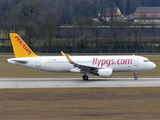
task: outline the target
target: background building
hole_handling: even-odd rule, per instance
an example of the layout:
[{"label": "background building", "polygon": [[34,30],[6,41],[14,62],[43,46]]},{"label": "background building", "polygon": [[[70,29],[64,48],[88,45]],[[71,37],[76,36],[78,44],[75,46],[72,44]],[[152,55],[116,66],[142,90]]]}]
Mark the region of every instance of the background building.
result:
[{"label": "background building", "polygon": [[115,7],[113,9],[111,8],[106,8],[102,11],[103,12],[98,14],[99,21],[104,22],[104,21],[107,22],[113,21],[116,22],[124,22],[125,20],[125,18],[123,14],[121,14],[121,12],[119,8]]},{"label": "background building", "polygon": [[143,24],[160,24],[160,7],[138,7],[135,12],[134,15],[134,23]]}]

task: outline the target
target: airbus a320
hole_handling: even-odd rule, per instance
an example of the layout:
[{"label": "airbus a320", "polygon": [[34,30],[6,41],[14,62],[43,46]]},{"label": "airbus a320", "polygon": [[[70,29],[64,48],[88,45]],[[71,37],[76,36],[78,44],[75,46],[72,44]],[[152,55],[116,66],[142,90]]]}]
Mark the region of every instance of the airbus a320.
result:
[{"label": "airbus a320", "polygon": [[61,51],[62,56],[39,56],[34,53],[22,39],[17,33],[10,33],[10,37],[15,57],[16,58],[11,58],[6,60],[8,61],[6,62],[21,66],[39,70],[53,72],[65,72],[80,73],[85,74],[82,76],[83,80],[87,80],[89,79],[88,74],[91,74],[106,78],[108,77],[112,77],[113,73],[116,72],[133,72],[134,74],[134,79],[137,80],[138,78],[136,74],[136,72],[152,70],[152,69],[157,68],[155,64],[145,57],[133,55],[129,55],[121,56],[123,55],[97,56],[70,56],[66,54]]}]

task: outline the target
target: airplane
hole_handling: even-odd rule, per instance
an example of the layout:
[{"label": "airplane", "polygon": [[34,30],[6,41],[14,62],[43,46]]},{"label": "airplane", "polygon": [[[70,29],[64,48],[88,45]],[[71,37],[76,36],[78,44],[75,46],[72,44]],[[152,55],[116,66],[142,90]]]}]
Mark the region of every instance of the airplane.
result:
[{"label": "airplane", "polygon": [[17,65],[34,69],[39,70],[53,72],[59,72],[63,73],[64,72],[78,73],[85,74],[82,76],[83,80],[87,80],[89,79],[88,74],[91,74],[106,78],[108,77],[112,77],[113,73],[116,72],[133,72],[134,74],[134,79],[137,80],[138,78],[136,74],[137,72],[144,71],[152,70],[152,69],[156,68],[156,64],[155,64],[145,57],[133,55],[116,55],[104,56],[106,55],[100,56],[71,56],[61,51],[62,56],[39,56],[34,53],[22,39],[17,33],[10,33],[10,38],[12,45],[15,57],[15,58],[6,59],[8,63],[11,63]]}]

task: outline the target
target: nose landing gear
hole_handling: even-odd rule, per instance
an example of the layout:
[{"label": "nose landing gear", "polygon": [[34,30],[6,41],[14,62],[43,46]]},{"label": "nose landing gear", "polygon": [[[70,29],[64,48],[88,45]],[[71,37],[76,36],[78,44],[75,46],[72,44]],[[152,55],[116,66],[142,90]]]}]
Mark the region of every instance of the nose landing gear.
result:
[{"label": "nose landing gear", "polygon": [[134,72],[134,79],[137,80],[138,80],[138,76],[137,78],[136,72]]}]

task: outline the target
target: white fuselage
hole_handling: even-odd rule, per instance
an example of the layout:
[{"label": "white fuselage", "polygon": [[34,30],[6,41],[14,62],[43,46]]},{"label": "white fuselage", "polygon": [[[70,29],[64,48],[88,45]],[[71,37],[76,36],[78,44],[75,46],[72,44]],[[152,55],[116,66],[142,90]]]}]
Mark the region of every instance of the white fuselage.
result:
[{"label": "white fuselage", "polygon": [[[147,59],[147,58],[139,56],[131,56],[125,55],[127,56],[70,56],[71,59],[76,63],[85,65],[90,66],[96,67],[102,69],[110,68],[114,71],[112,72],[134,72],[145,71],[150,70],[155,68],[157,66],[152,62]],[[67,58],[64,56],[43,56],[41,57],[36,57],[18,58],[12,58],[7,60],[7,62],[18,65],[26,67],[44,71],[57,72],[82,72],[72,64],[68,62]]]}]

